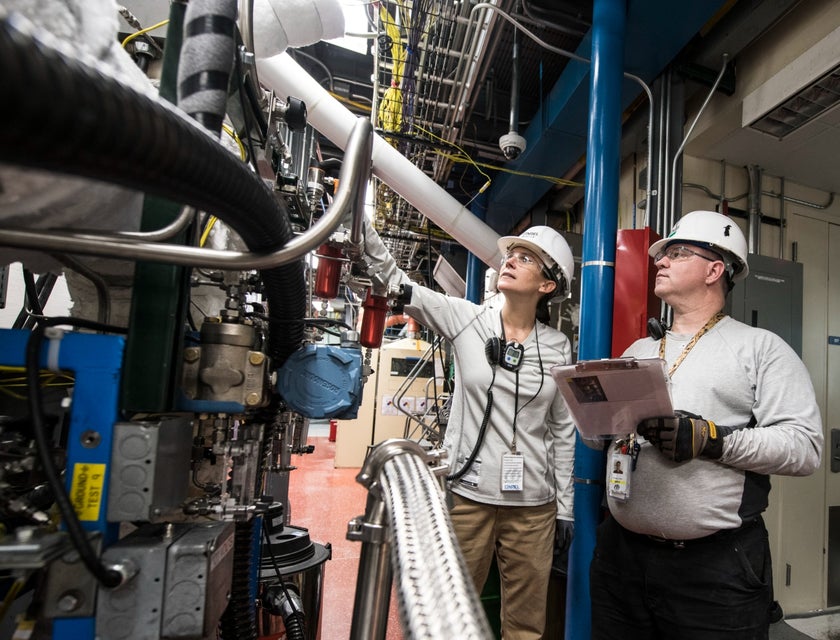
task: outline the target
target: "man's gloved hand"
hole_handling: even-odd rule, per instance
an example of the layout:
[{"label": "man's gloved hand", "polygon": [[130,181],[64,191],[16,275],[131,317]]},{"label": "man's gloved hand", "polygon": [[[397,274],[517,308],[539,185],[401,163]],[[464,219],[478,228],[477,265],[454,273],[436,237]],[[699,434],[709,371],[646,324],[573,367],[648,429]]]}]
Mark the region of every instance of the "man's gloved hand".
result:
[{"label": "man's gloved hand", "polygon": [[557,518],[556,520],[555,537],[555,547],[561,553],[568,551],[574,536],[574,521]]},{"label": "man's gloved hand", "polygon": [[655,417],[642,420],[637,427],[637,433],[656,447],[668,458],[678,462],[690,460],[698,456],[714,459],[719,459],[722,454],[724,436],[732,432],[731,428],[717,425],[713,422],[687,412],[677,411],[674,417]]}]

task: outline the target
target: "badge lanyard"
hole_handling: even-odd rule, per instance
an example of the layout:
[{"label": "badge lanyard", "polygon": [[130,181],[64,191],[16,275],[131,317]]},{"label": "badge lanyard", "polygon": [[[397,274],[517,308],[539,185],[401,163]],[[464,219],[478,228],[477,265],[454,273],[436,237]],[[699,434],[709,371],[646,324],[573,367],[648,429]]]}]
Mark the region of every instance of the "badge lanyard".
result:
[{"label": "badge lanyard", "polygon": [[524,458],[516,449],[516,434],[518,410],[519,371],[514,372],[516,377],[515,388],[514,415],[512,429],[513,431],[510,451],[503,453],[502,460],[501,491],[523,491],[524,467]]},{"label": "badge lanyard", "polygon": [[[685,347],[675,362],[670,368],[668,373],[669,379],[674,373],[702,336],[718,323],[724,316],[723,312],[718,312],[696,333]],[[659,352],[659,357],[664,360],[665,358],[666,336],[664,334],[660,341]]]}]

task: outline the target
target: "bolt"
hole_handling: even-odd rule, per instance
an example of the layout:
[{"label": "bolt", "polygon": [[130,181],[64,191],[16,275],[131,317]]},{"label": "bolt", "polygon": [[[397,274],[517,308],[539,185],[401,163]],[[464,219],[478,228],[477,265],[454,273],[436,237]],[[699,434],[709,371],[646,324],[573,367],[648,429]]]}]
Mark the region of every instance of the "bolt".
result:
[{"label": "bolt", "polygon": [[17,541],[22,543],[26,543],[32,540],[34,536],[36,528],[34,527],[20,527],[15,530],[15,536]]},{"label": "bolt", "polygon": [[250,406],[254,406],[260,403],[261,397],[260,393],[253,392],[246,395],[246,404]]},{"label": "bolt", "polygon": [[75,591],[67,591],[61,595],[57,603],[57,607],[61,612],[69,613],[77,610],[80,606],[82,601],[79,592]]},{"label": "bolt", "polygon": [[82,433],[80,438],[82,445],[86,448],[94,448],[98,446],[101,441],[101,435],[99,432],[92,430],[87,430]]},{"label": "bolt", "polygon": [[249,361],[252,365],[257,366],[261,365],[265,359],[265,355],[260,352],[251,352],[249,355]]},{"label": "bolt", "polygon": [[189,363],[194,362],[198,360],[200,356],[200,352],[199,348],[195,347],[189,347],[184,350],[184,360]]}]

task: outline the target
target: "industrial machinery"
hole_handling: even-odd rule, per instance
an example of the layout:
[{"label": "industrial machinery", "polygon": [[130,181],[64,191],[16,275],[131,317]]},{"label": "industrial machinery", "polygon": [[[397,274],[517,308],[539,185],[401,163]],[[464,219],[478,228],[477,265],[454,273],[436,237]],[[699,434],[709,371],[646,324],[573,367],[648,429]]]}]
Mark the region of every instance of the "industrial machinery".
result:
[{"label": "industrial machinery", "polygon": [[[172,2],[165,44],[146,36],[134,50],[139,71],[161,65],[159,96],[141,82],[133,86],[118,70],[75,51],[21,14],[0,9],[0,82],[7,121],[0,139],[0,161],[12,168],[47,171],[43,198],[53,197],[52,182],[62,180],[92,208],[102,207],[101,183],[112,193],[104,219],[118,209],[114,201],[138,203],[132,214],[90,229],[76,220],[39,230],[14,217],[2,220],[2,246],[15,248],[24,263],[26,307],[14,329],[0,329],[0,581],[0,622],[10,624],[17,613],[16,632],[40,638],[102,639],[318,637],[324,565],[331,552],[290,521],[288,499],[292,454],[306,453],[310,419],[355,418],[370,371],[371,350],[380,346],[392,295],[366,262],[361,231],[365,188],[371,172],[371,123],[360,119],[347,137],[344,160],[337,180],[318,166],[317,141],[306,121],[306,105],[292,96],[279,96],[258,82],[248,21],[237,2]],[[439,500],[433,473],[446,472],[440,456],[392,443],[372,463],[365,481],[376,486],[377,473],[407,456],[424,462],[397,465],[390,480],[398,497],[400,485],[426,483],[423,505],[427,526],[447,528],[445,509],[428,518],[429,503]],[[43,313],[51,284],[27,267],[48,256],[77,274],[97,292],[66,317]],[[360,570],[358,634],[381,633],[381,579],[391,580],[378,551],[378,565]],[[378,498],[365,516],[351,523],[348,536],[374,548],[392,545],[380,532],[389,521]],[[472,609],[453,612],[454,619],[484,625],[470,582],[461,580],[459,601]],[[450,572],[457,563],[451,531],[439,571]],[[417,535],[402,542],[402,557]]]}]

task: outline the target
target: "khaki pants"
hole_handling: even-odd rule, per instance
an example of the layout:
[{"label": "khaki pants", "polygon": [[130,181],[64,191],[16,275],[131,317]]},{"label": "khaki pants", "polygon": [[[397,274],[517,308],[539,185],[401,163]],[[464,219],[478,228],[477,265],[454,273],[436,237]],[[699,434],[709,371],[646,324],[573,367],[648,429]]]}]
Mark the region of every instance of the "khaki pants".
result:
[{"label": "khaki pants", "polygon": [[500,575],[501,589],[501,623],[503,640],[529,640],[542,638],[545,628],[547,596],[552,558],[556,510],[555,502],[537,506],[510,507],[483,504],[453,494],[454,506],[450,515],[465,561],[479,593],[483,590],[495,552]]}]

